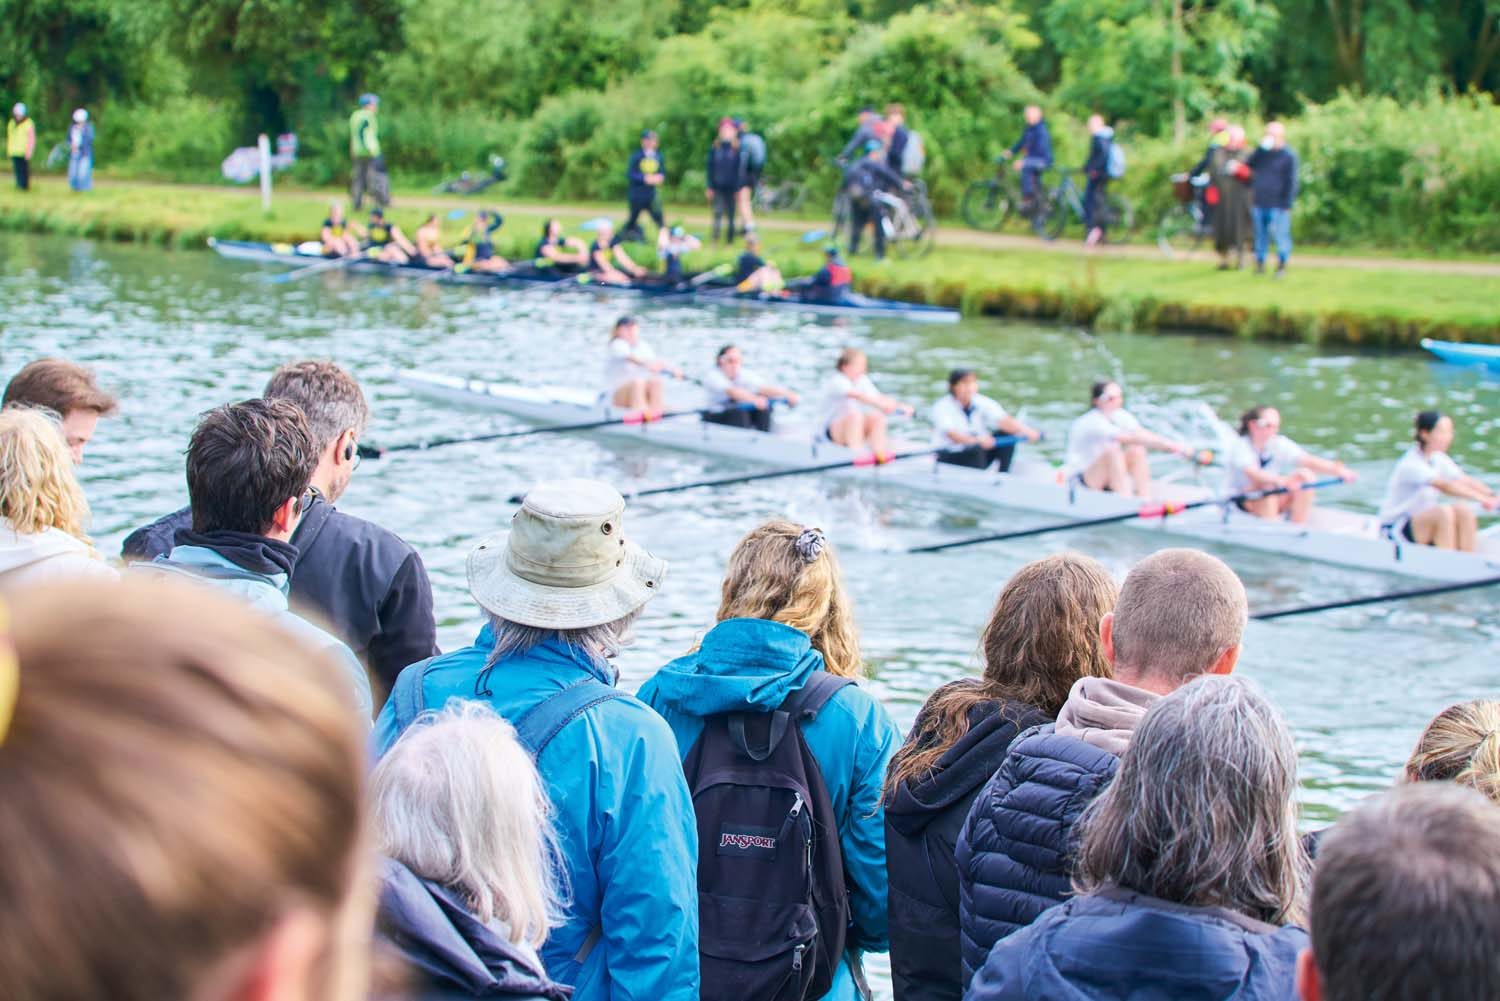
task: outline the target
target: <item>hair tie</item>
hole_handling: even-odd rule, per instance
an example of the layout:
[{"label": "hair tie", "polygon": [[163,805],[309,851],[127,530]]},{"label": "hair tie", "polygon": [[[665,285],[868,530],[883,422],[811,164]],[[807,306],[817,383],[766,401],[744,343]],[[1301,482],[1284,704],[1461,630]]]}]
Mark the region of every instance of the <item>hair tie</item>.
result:
[{"label": "hair tie", "polygon": [[19,661],[10,633],[10,615],[8,605],[0,600],[0,746],[4,743],[9,731],[17,698],[19,685]]},{"label": "hair tie", "polygon": [[795,541],[794,545],[797,552],[805,564],[810,564],[818,559],[826,545],[827,541],[821,529],[813,527],[803,529]]}]

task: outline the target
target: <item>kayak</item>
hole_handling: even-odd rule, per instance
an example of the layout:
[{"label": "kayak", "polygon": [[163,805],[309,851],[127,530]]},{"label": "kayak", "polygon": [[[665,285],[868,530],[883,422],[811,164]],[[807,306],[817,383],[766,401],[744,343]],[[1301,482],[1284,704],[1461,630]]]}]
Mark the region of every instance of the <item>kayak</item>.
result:
[{"label": "kayak", "polygon": [[1500,372],[1500,346],[1464,343],[1429,339],[1422,339],[1421,346],[1444,362],[1461,365],[1481,365]]},{"label": "kayak", "polygon": [[[593,280],[589,275],[560,273],[557,269],[523,264],[502,273],[463,272],[410,265],[395,265],[360,257],[349,262],[343,269],[387,276],[424,278],[449,283],[500,287],[549,285],[560,291],[583,290],[729,308],[779,309],[819,315],[885,317],[924,322],[955,322],[961,317],[956,309],[852,294],[833,302],[807,301],[792,293],[781,295],[759,292],[742,293],[710,275],[690,276],[674,284],[657,275],[626,285],[611,285]],[[225,259],[299,266],[326,260],[317,241],[297,244],[208,239],[209,247]]]}]

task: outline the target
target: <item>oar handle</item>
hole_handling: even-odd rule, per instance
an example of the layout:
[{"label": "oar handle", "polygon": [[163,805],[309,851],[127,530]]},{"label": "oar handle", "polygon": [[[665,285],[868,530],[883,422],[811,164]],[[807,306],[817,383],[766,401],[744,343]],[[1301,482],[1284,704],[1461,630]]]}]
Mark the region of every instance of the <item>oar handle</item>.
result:
[{"label": "oar handle", "polygon": [[1294,607],[1252,614],[1249,618],[1265,621],[1330,610],[1357,607],[1411,598],[1445,594],[1486,587],[1500,585],[1500,575],[1467,581],[1410,589],[1363,597]]}]

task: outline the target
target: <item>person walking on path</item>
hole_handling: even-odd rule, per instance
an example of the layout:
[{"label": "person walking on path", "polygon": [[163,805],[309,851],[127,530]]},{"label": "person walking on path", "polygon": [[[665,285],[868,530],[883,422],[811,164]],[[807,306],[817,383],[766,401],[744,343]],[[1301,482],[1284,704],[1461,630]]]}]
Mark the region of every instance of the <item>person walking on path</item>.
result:
[{"label": "person walking on path", "polygon": [[1212,193],[1213,206],[1210,218],[1216,252],[1219,256],[1218,270],[1242,269],[1244,264],[1246,246],[1251,240],[1251,192],[1247,183],[1248,169],[1245,163],[1245,131],[1241,126],[1232,125],[1223,132],[1223,144],[1212,146],[1206,157],[1209,185],[1207,190]]},{"label": "person walking on path", "polygon": [[621,231],[622,239],[641,240],[645,237],[637,222],[641,213],[646,213],[660,230],[665,226],[660,201],[660,189],[665,180],[665,165],[660,151],[658,134],[653,130],[647,129],[641,133],[639,146],[631,155],[627,164],[627,219]]},{"label": "person walking on path", "polygon": [[745,164],[740,152],[738,133],[731,118],[724,118],[719,121],[717,136],[707,155],[705,170],[707,182],[706,196],[712,207],[712,238],[715,243],[720,240],[721,222],[725,223],[724,242],[733,244],[736,233],[736,219],[738,192],[745,186]]},{"label": "person walking on path", "polygon": [[1114,131],[1098,113],[1090,115],[1087,121],[1090,140],[1088,157],[1082,169],[1087,181],[1083,197],[1085,240],[1086,246],[1094,246],[1104,238],[1106,226],[1106,195],[1110,179],[1109,166],[1110,147],[1113,143]]},{"label": "person walking on path", "polygon": [[26,105],[18,102],[13,107],[11,120],[7,122],[7,154],[11,159],[16,187],[23,191],[29,190],[29,165],[35,151],[36,139],[34,121],[29,117]]},{"label": "person walking on path", "polygon": [[511,723],[532,754],[552,805],[570,901],[540,952],[550,979],[575,986],[575,997],[592,1001],[698,1001],[697,828],[673,733],[659,714],[620,690],[612,659],[627,641],[643,608],[660,590],[668,566],[626,537],[624,499],[608,484],[579,478],[540,483],[528,492],[508,531],[482,541],[467,557],[467,584],[486,621],[472,645],[406,668],[376,722],[372,745],[380,757],[425,709],[440,710],[453,698],[483,701]]},{"label": "person walking on path", "polygon": [[81,192],[91,190],[94,141],[94,128],[85,109],[79,108],[73,112],[73,123],[70,127],[68,135],[69,157],[68,180],[72,190]]},{"label": "person walking on path", "polygon": [[350,144],[352,165],[350,193],[353,211],[361,211],[364,195],[368,192],[377,205],[384,209],[390,204],[388,180],[378,134],[378,97],[370,92],[359,97],[359,106],[350,116]]},{"label": "person walking on path", "polygon": [[93,373],[83,366],[58,358],[41,358],[26,364],[7,382],[1,402],[4,406],[41,407],[59,416],[64,437],[74,462],[81,465],[84,461],[85,449],[95,433],[99,419],[117,412],[119,403],[113,395],[99,387]]},{"label": "person walking on path", "polygon": [[1019,174],[1022,197],[1021,214],[1029,219],[1035,217],[1037,210],[1037,196],[1042,173],[1053,166],[1054,158],[1050,133],[1043,110],[1039,105],[1032,104],[1025,107],[1023,114],[1026,125],[1020,137],[1005,154],[1007,158],[1020,158],[1014,160],[1014,168]]},{"label": "person walking on path", "polygon": [[1248,158],[1253,199],[1254,245],[1257,274],[1264,273],[1269,241],[1275,241],[1278,262],[1274,277],[1283,277],[1292,251],[1291,212],[1298,190],[1299,161],[1295,153],[1287,146],[1283,122],[1273,121],[1266,125],[1265,134],[1259,146]]}]

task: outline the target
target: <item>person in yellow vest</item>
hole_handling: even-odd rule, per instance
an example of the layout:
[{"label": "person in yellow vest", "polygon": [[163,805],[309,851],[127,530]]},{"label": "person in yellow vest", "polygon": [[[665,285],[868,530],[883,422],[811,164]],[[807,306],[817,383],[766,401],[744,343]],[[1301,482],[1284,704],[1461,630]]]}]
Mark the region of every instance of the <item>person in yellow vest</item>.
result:
[{"label": "person in yellow vest", "polygon": [[352,164],[351,179],[351,199],[355,212],[361,209],[364,195],[368,192],[377,205],[384,209],[390,203],[388,182],[378,135],[378,96],[366,92],[359,99],[359,106],[350,116],[350,144]]},{"label": "person in yellow vest", "polygon": [[12,108],[12,120],[7,123],[6,138],[7,154],[11,159],[17,188],[21,190],[29,190],[29,164],[35,150],[36,141],[34,122],[28,117],[26,105],[17,102]]}]

